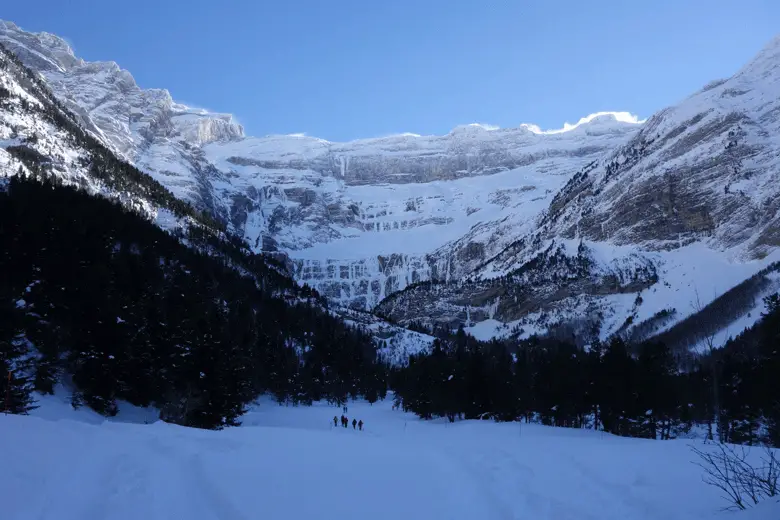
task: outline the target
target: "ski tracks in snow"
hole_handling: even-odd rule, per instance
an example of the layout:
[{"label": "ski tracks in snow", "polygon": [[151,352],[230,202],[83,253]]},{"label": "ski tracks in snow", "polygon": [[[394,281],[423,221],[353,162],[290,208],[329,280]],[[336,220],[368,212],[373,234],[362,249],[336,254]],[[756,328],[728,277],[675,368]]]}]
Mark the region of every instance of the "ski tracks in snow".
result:
[{"label": "ski tracks in snow", "polygon": [[154,468],[149,467],[149,459],[142,457],[132,451],[110,449],[98,443],[93,444],[79,453],[71,453],[68,462],[59,464],[57,468],[46,480],[41,490],[42,499],[39,508],[28,517],[41,520],[53,518],[64,520],[85,520],[138,518],[137,514],[142,513],[143,506],[149,503]]},{"label": "ski tracks in snow", "polygon": [[[186,511],[168,511],[155,517],[163,518],[170,517],[216,519],[245,520],[247,517],[237,509],[230,499],[220,492],[203,467],[202,457],[197,450],[197,446],[189,446],[183,443],[175,445],[167,442],[163,443],[159,437],[152,437],[148,445],[154,452],[155,456],[165,461],[167,465],[169,486],[171,481],[176,483],[175,493],[178,499],[171,500],[171,496],[165,496],[165,503],[182,504],[189,504]],[[183,450],[184,446],[191,449]],[[170,495],[170,488],[166,493]]]},{"label": "ski tracks in snow", "polygon": [[158,520],[177,517],[198,520],[248,520],[258,518],[337,518],[341,520],[386,520],[426,518],[505,520],[528,519],[582,520],[677,519],[703,518],[717,507],[718,493],[702,483],[686,443],[617,438],[588,431],[550,428],[537,425],[497,424],[485,421],[465,421],[450,425],[440,421],[420,421],[392,410],[355,404],[356,411],[372,428],[364,432],[324,427],[323,417],[331,417],[332,406],[303,409],[268,407],[252,418],[258,425],[213,432],[157,423],[148,425],[111,423],[94,424],[29,417],[0,417],[5,443],[0,445],[0,458],[4,465],[2,520]]},{"label": "ski tracks in snow", "polygon": [[41,500],[25,511],[20,518],[40,520],[126,520],[176,518],[194,518],[206,520],[244,520],[248,518],[218,488],[203,466],[198,441],[175,437],[172,442],[159,436],[154,427],[137,427],[135,434],[141,441],[128,445],[121,437],[90,435],[83,442],[82,449],[73,451],[63,460],[40,482]]},{"label": "ski tracks in snow", "polygon": [[[479,449],[474,449],[475,444],[463,444],[457,436],[454,441],[435,444],[449,460],[456,462],[472,480],[491,508],[491,518],[502,519],[576,519],[597,520],[630,518],[641,510],[649,518],[670,518],[649,500],[639,497],[633,488],[641,482],[607,479],[580,460],[577,454],[544,442],[539,443],[539,439],[517,439],[515,443],[494,442],[488,437],[479,440]],[[601,504],[598,508],[593,508],[594,503]],[[578,504],[578,499],[588,501]]]}]

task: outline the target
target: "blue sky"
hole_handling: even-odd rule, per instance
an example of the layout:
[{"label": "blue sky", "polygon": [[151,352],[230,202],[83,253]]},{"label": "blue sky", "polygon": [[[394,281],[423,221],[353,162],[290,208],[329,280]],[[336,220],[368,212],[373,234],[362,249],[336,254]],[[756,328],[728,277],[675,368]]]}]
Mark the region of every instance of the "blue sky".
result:
[{"label": "blue sky", "polygon": [[40,0],[28,2],[4,2],[0,16],[34,32],[44,30],[65,37],[81,57],[90,60],[113,60],[131,72],[140,86],[167,88],[178,101],[236,115],[250,135],[303,132],[335,141],[405,132],[443,134],[458,124],[478,122],[507,127],[533,122],[544,129],[556,128],[595,111],[630,111],[644,118],[692,93],[710,80],[731,75],[780,30],[780,2],[776,0],[498,0],[490,3],[483,0],[286,0],[135,0],[129,2],[70,0]]}]

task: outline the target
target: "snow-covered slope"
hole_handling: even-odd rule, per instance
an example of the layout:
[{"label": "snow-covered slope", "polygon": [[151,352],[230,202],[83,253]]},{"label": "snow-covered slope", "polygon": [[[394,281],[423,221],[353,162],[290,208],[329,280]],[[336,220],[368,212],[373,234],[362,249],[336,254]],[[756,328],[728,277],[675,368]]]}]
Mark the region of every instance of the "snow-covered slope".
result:
[{"label": "snow-covered slope", "polygon": [[[86,127],[183,198],[216,215],[257,250],[286,252],[294,275],[339,304],[378,310],[400,321],[434,321],[470,325],[485,335],[540,332],[573,320],[604,337],[615,332],[630,334],[641,323],[646,330],[667,328],[777,259],[779,223],[780,106],[779,39],[775,39],[752,61],[731,78],[710,83],[699,92],[643,122],[628,113],[599,113],[550,132],[528,124],[510,130],[466,124],[443,136],[399,135],[338,144],[303,135],[247,137],[232,118],[176,104],[166,91],[142,89],[114,63],[89,63],[77,58],[65,42],[52,34],[30,34],[7,22],[0,22],[0,40],[44,76],[59,98],[80,115]],[[762,291],[774,289],[774,279],[766,279]],[[756,292],[754,309],[764,292]]]},{"label": "snow-covered slope", "polygon": [[711,248],[723,251],[733,249],[744,258],[759,258],[780,245],[780,42],[779,35],[749,63],[728,80],[710,84],[678,105],[658,112],[630,140],[601,161],[597,169],[574,178],[556,198],[545,221],[545,234],[636,245],[655,250],[677,248],[682,243],[701,241]]},{"label": "snow-covered slope", "polygon": [[[30,34],[9,22],[0,22],[0,40],[29,66],[42,73],[59,98],[83,119],[84,123],[124,157],[172,190],[174,194],[216,215],[257,250],[282,249],[293,258],[296,277],[334,300],[367,309],[389,294],[417,280],[457,276],[493,255],[525,226],[575,172],[624,141],[638,130],[637,118],[626,113],[599,113],[556,131],[544,131],[531,124],[512,129],[497,129],[480,125],[464,125],[443,136],[399,135],[340,144],[299,135],[250,138],[230,116],[210,113],[175,103],[167,91],[140,89],[130,74],[113,63],[88,63],[76,57],[66,42],[48,33]],[[462,236],[475,227],[482,230],[476,238],[463,241]],[[446,244],[461,239],[455,248]]]},{"label": "snow-covered slope", "polygon": [[[720,512],[727,505],[716,489],[703,483],[690,444],[704,450],[715,448],[694,440],[660,441],[614,437],[601,432],[554,428],[531,424],[462,421],[451,425],[441,421],[422,421],[409,414],[391,410],[391,402],[349,403],[349,416],[364,420],[365,432],[333,427],[332,419],[341,409],[320,402],[311,407],[283,407],[265,400],[243,418],[245,426],[218,432],[183,428],[159,422],[149,425],[108,422],[93,425],[78,421],[76,413],[62,408],[58,421],[34,417],[0,416],[3,504],[4,518],[50,520],[145,518],[149,520],[176,518],[205,519],[396,519],[400,518],[495,519],[523,518],[546,519],[695,519],[776,520],[780,504],[768,500],[745,513]],[[49,407],[48,417],[56,417]]]},{"label": "snow-covered slope", "polygon": [[[654,115],[626,142],[571,177],[527,234],[517,238],[467,275],[477,283],[467,284],[423,285],[387,299],[379,309],[399,321],[426,320],[475,325],[474,331],[484,336],[545,331],[555,324],[576,322],[575,332],[597,329],[602,338],[617,332],[631,333],[632,328],[656,319],[662,331],[780,258],[780,36],[730,79],[711,83],[679,104]],[[734,334],[757,319],[761,296],[778,289],[777,279],[769,275],[753,295],[754,304],[745,306],[744,317],[722,317],[724,329]]]},{"label": "snow-covered slope", "polygon": [[[193,225],[212,226],[210,221],[176,198],[159,183],[121,160],[79,125],[79,118],[62,106],[41,79],[20,63],[3,45],[0,49],[0,190],[5,186],[4,178],[17,175],[49,179],[53,182],[75,185],[91,193],[118,200],[126,207],[131,208],[164,229],[180,231]],[[427,348],[433,339],[383,322],[374,316],[363,313],[351,317],[349,308],[341,312],[344,318],[369,330],[374,336],[384,358],[393,363],[404,363],[410,354]],[[243,265],[231,255],[231,264],[239,270],[254,269],[258,265],[251,262]],[[225,252],[217,249],[210,252],[221,254]],[[291,295],[292,300],[297,301],[297,297]],[[235,252],[228,248],[228,254]]]},{"label": "snow-covered slope", "polygon": [[381,360],[393,366],[404,366],[408,364],[410,355],[415,355],[425,352],[430,352],[435,339],[432,335],[420,333],[388,322],[367,311],[362,311],[347,307],[341,307],[334,310],[334,314],[349,324],[360,328],[371,335],[377,347],[377,353]]},{"label": "snow-covered slope", "polygon": [[62,103],[79,117],[83,126],[98,136],[117,153],[160,181],[178,197],[199,203],[200,189],[195,163],[186,168],[187,161],[194,160],[186,150],[184,142],[197,146],[215,139],[242,135],[242,128],[233,122],[229,116],[207,113],[174,103],[167,91],[155,89],[141,90],[128,71],[120,69],[115,62],[86,62],[76,57],[66,41],[47,33],[32,34],[22,31],[13,23],[0,21],[0,42],[17,55],[27,67],[42,74],[52,90]]},{"label": "snow-covered slope", "polygon": [[0,52],[0,175],[5,176],[16,174],[20,171],[27,175],[31,173],[32,161],[25,161],[26,155],[32,156],[39,154],[44,157],[52,173],[64,179],[87,184],[92,183],[82,162],[85,155],[84,150],[70,144],[68,131],[57,127],[54,122],[44,117],[43,112],[49,106],[44,94],[30,85],[6,56]]},{"label": "snow-covered slope", "polygon": [[126,179],[122,176],[127,172],[104,171],[98,176],[90,169],[99,162],[103,166],[117,166],[117,162],[103,156],[105,149],[96,145],[79,125],[79,121],[62,107],[43,82],[29,72],[15,60],[13,55],[0,47],[0,178],[15,175],[46,177],[61,183],[76,185],[93,193],[116,199],[150,219],[155,219],[160,226],[171,229],[186,225],[181,215],[176,218],[154,188],[163,188],[149,184],[128,185],[123,183]]}]

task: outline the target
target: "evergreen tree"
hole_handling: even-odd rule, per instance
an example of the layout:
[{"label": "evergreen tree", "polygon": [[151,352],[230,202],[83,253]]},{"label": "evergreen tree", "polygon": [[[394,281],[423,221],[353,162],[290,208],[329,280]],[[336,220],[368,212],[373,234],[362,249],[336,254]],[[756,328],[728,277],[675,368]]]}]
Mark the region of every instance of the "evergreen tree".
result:
[{"label": "evergreen tree", "polygon": [[0,299],[0,377],[0,399],[3,399],[3,413],[25,414],[34,409],[32,395],[32,385],[29,380],[24,374],[27,352],[24,339],[21,318],[21,312],[15,307],[15,303],[6,299]]},{"label": "evergreen tree", "polygon": [[[0,280],[0,299],[11,303],[24,293],[26,314],[12,308],[19,318],[5,321],[4,363],[14,365],[14,387],[26,387],[29,374],[40,392],[52,392],[59,377],[73,385],[74,405],[86,404],[105,416],[117,413],[117,400],[126,400],[136,405],[159,407],[163,420],[207,428],[220,428],[237,424],[246,406],[263,392],[273,393],[279,401],[310,404],[314,399],[329,398],[340,400],[363,395],[375,400],[386,393],[385,367],[378,361],[371,337],[331,316],[311,289],[298,289],[273,261],[252,254],[232,238],[218,239],[211,233],[192,231],[187,234],[188,247],[182,244],[183,235],[169,234],[117,204],[67,187],[14,178],[0,194],[0,270],[14,275]],[[17,370],[19,355],[14,348],[31,345],[24,373]]]}]

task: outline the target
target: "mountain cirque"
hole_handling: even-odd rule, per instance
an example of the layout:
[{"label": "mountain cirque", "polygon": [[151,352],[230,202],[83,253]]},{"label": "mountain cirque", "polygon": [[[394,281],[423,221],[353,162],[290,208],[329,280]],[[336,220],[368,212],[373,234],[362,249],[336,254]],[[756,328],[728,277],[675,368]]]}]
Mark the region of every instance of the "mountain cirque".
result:
[{"label": "mountain cirque", "polygon": [[46,33],[26,33],[10,22],[0,22],[0,42],[42,75],[60,100],[77,114],[84,126],[118,153],[168,187],[174,194],[212,213],[256,250],[285,252],[294,275],[338,303],[361,309],[375,308],[401,322],[421,321],[466,325],[485,336],[548,328],[553,323],[596,316],[601,336],[649,318],[673,304],[680,319],[693,311],[691,289],[707,302],[775,260],[780,242],[780,102],[780,39],[775,39],[731,79],[713,82],[684,101],[641,122],[627,113],[599,113],[556,131],[543,131],[530,124],[507,130],[466,124],[442,136],[397,135],[338,144],[298,134],[249,138],[230,115],[212,113],[176,103],[167,91],[139,89],[131,75],[112,62],[86,62],[76,57],[64,40]]}]

